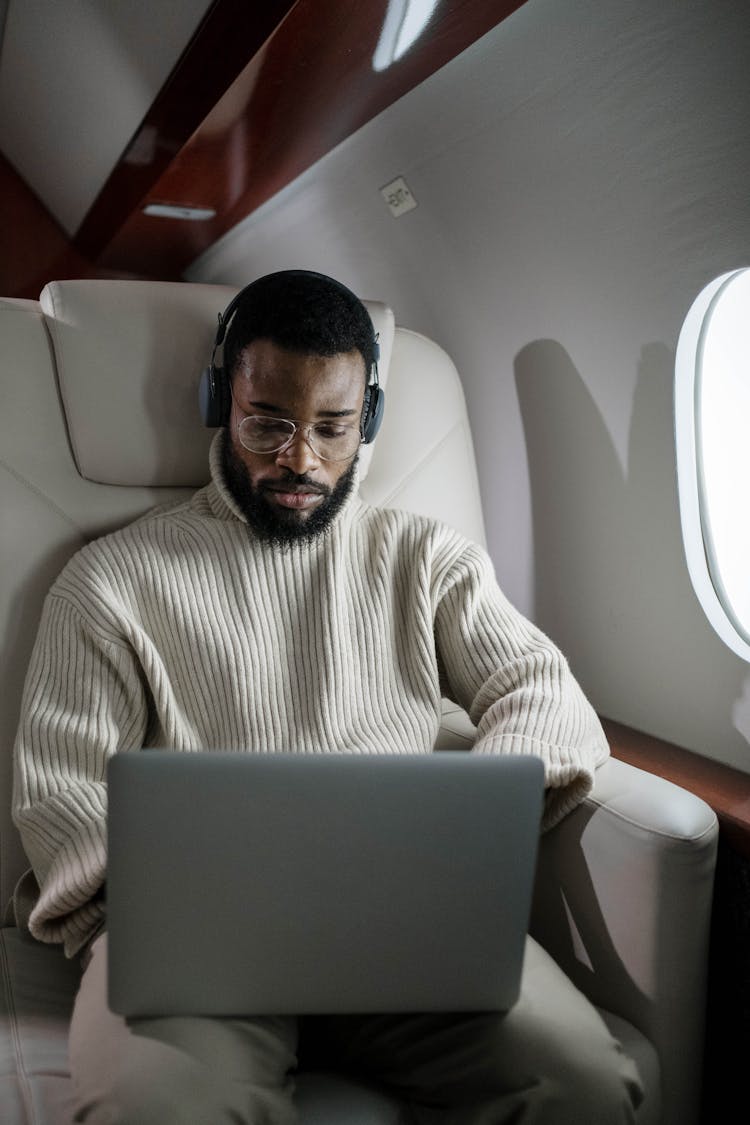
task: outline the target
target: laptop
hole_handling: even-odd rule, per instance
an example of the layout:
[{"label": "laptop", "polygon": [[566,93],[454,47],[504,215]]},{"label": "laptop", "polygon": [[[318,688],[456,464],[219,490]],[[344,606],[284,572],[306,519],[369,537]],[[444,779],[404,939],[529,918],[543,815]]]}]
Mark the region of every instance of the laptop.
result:
[{"label": "laptop", "polygon": [[508,1010],[518,997],[535,868],[543,795],[543,766],[536,758],[479,756],[460,751],[442,751],[429,755],[326,755],[148,751],[120,753],[109,762],[107,913],[110,1008],[123,1016],[296,1014]]}]

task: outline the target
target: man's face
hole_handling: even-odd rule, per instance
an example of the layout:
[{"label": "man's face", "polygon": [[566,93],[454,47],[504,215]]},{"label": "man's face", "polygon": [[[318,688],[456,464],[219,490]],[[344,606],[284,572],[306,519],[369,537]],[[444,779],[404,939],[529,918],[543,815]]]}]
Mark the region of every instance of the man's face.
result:
[{"label": "man's face", "polygon": [[359,428],[365,385],[364,361],[358,350],[329,357],[301,354],[280,347],[266,339],[257,339],[242,351],[232,379],[232,407],[224,449],[224,475],[231,492],[254,530],[265,539],[281,544],[316,535],[327,527],[351,491],[357,453],[344,462],[323,460],[298,430],[289,446],[275,453],[254,453],[241,444],[237,427],[248,414],[292,420],[298,424],[336,422]]}]

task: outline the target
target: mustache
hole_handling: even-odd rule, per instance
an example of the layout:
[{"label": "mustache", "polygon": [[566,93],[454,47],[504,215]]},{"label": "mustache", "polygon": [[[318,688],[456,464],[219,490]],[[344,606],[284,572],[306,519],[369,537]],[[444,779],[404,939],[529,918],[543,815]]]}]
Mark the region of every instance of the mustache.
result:
[{"label": "mustache", "polygon": [[308,474],[295,474],[288,470],[285,476],[268,481],[262,481],[256,486],[259,492],[280,491],[295,493],[312,493],[324,496],[330,495],[331,489],[309,478]]}]

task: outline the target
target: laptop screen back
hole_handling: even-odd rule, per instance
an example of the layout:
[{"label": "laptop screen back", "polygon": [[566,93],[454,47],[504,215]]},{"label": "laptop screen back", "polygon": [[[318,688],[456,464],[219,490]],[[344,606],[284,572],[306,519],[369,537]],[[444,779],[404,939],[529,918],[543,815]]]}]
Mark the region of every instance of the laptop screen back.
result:
[{"label": "laptop screen back", "polygon": [[535,758],[476,756],[462,752],[391,756],[144,752],[117,754],[109,766],[109,849],[107,899],[111,1008],[128,1016],[181,1014],[236,1015],[333,1012],[505,1010],[517,999],[534,874],[543,794],[543,765]]}]

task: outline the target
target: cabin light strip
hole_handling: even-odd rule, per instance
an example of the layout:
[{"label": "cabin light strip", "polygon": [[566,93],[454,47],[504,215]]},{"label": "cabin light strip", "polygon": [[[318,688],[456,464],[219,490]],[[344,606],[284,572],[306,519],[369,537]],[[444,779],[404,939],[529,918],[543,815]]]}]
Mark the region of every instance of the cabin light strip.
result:
[{"label": "cabin light strip", "polygon": [[143,209],[143,214],[150,216],[168,218],[190,221],[204,221],[215,217],[216,213],[215,209],[207,207],[201,207],[164,203],[149,203]]}]

